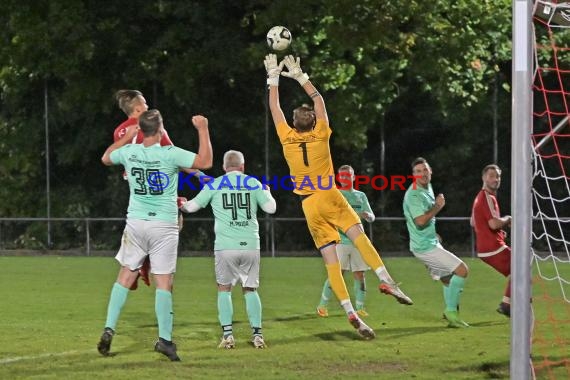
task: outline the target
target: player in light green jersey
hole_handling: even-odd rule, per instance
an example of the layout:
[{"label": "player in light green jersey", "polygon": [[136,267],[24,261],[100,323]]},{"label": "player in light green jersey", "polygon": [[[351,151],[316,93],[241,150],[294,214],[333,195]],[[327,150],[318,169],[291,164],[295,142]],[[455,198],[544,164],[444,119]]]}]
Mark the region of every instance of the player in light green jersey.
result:
[{"label": "player in light green jersey", "polygon": [[265,348],[266,346],[262,333],[262,311],[261,302],[257,290],[259,286],[260,248],[259,228],[257,217],[258,207],[270,215],[276,211],[276,204],[269,190],[255,178],[244,174],[244,157],[242,152],[231,150],[224,154],[223,168],[226,173],[206,185],[195,198],[183,204],[181,210],[185,212],[195,212],[211,204],[215,219],[215,241],[214,246],[216,279],[218,288],[218,317],[224,334],[218,347],[230,349],[235,348],[235,340],[233,334],[233,305],[231,296],[232,288],[239,282],[243,291],[249,322],[253,332],[252,343],[255,348]]},{"label": "player in light green jersey", "polygon": [[410,238],[410,249],[414,256],[424,263],[434,280],[441,280],[443,287],[443,292],[445,305],[444,316],[449,321],[449,327],[468,327],[469,325],[460,319],[458,315],[459,298],[469,271],[467,265],[460,259],[452,253],[444,249],[440,242],[435,226],[436,222],[435,217],[445,205],[445,199],[443,194],[434,195],[431,183],[432,170],[425,158],[419,157],[412,162],[412,173],[417,179],[405,193],[403,205],[403,209]]},{"label": "player in light green jersey", "polygon": [[[347,236],[343,232],[339,230],[340,238],[340,242],[336,247],[343,274],[347,271],[352,271],[354,279],[355,307],[358,314],[362,317],[368,316],[365,307],[366,290],[365,271],[370,269],[363,259],[358,250]],[[340,189],[340,191],[350,205],[361,219],[370,223],[374,221],[375,217],[365,193],[354,189],[353,185],[354,179],[354,169],[349,165],[343,165],[338,170],[338,174],[343,185]],[[328,278],[324,283],[319,304],[317,307],[317,314],[322,317],[328,317],[328,302],[332,295],[332,290]]]},{"label": "player in light green jersey", "polygon": [[[120,249],[116,256],[121,266],[117,279],[112,289],[108,305],[105,327],[97,347],[99,352],[105,356],[110,356],[110,348],[121,310],[126,301],[130,288],[138,276],[138,271],[148,255],[153,276],[156,285],[155,304],[159,338],[155,345],[155,351],[162,353],[173,361],[179,361],[176,346],[172,341],[173,316],[172,307],[172,284],[176,266],[178,241],[179,237],[177,199],[178,173],[181,168],[208,169],[212,164],[212,149],[209,136],[208,121],[205,117],[198,115],[191,119],[199,134],[199,150],[198,154],[172,146],[161,146],[160,142],[164,130],[162,118],[158,110],[148,110],[139,115],[139,125],[130,126],[124,135],[107,149],[101,160],[106,165],[123,165],[128,178],[130,194],[126,225],[123,235]],[[138,132],[139,126],[144,136],[142,144],[129,144]]]}]

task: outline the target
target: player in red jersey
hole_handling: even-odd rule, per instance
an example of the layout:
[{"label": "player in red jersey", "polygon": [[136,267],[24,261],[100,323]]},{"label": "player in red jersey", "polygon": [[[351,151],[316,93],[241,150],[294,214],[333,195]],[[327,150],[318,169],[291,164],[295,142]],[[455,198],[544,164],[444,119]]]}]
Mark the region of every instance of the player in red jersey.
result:
[{"label": "player in red jersey", "polygon": [[[125,135],[127,128],[130,126],[138,124],[138,117],[144,112],[148,110],[148,106],[146,100],[141,92],[137,90],[130,90],[126,89],[124,90],[120,90],[116,93],[115,97],[118,103],[119,108],[129,117],[115,129],[113,136],[115,142]],[[160,142],[160,146],[174,145],[165,130],[162,138]],[[133,143],[142,143],[144,137],[142,131],[139,130],[137,137],[133,139]]]},{"label": "player in red jersey", "polygon": [[[146,100],[141,92],[137,90],[124,89],[119,91],[114,95],[120,109],[127,115],[128,119],[115,128],[113,135],[115,143],[126,134],[127,129],[131,126],[137,125],[139,116],[144,112],[148,110],[148,106]],[[147,286],[150,286],[149,271],[150,273],[150,262],[147,257],[139,271],[139,275]],[[159,145],[163,146],[174,145],[170,139],[166,130],[163,130],[163,135]],[[143,143],[144,134],[139,130],[138,134],[133,138],[132,143],[138,144]],[[204,174],[198,170],[188,168],[182,171],[201,176]],[[179,228],[181,231],[183,224],[183,218],[181,212],[179,215]],[[138,288],[138,277],[129,289],[134,290]],[[179,196],[178,204],[181,204],[182,201]],[[126,180],[125,172],[123,175]]]},{"label": "player in red jersey", "polygon": [[477,195],[474,201],[472,209],[471,224],[475,231],[476,237],[476,250],[479,258],[509,279],[505,290],[503,299],[496,311],[510,318],[510,305],[511,283],[510,279],[511,269],[511,250],[505,241],[506,233],[503,229],[511,226],[511,215],[506,215],[501,218],[499,206],[496,196],[497,191],[500,186],[501,178],[501,170],[496,164],[486,165],[482,172],[483,187]]}]

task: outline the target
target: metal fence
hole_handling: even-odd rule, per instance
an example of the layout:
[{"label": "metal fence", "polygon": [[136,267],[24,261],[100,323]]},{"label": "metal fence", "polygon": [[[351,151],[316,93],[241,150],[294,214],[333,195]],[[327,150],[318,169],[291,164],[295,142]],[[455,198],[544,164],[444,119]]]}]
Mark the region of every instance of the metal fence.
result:
[{"label": "metal fence", "polygon": [[[64,255],[112,255],[119,247],[125,218],[107,218],[0,218],[0,251],[5,255],[20,253],[24,251],[38,254],[54,252]],[[307,229],[305,218],[281,217],[259,217],[262,255],[271,257],[286,256],[305,256],[318,255]],[[403,256],[410,255],[408,248],[408,238],[404,217],[377,217],[374,223],[365,223],[364,227],[368,235],[383,256]],[[185,216],[184,227],[180,235],[179,251],[182,256],[207,255],[211,253],[215,236],[213,230],[213,218]],[[461,256],[475,256],[473,231],[469,224],[469,217],[438,217],[438,232],[444,239],[443,243],[446,248]]]}]

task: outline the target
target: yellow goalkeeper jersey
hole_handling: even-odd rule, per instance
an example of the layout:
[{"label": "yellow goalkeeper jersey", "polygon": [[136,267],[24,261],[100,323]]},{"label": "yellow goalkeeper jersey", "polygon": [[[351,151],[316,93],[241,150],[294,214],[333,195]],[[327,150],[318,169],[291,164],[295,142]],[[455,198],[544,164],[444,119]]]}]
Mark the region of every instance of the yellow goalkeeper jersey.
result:
[{"label": "yellow goalkeeper jersey", "polygon": [[301,195],[307,195],[312,194],[318,191],[327,190],[335,186],[333,165],[330,151],[329,142],[332,131],[325,120],[318,119],[314,129],[309,132],[299,133],[296,129],[292,128],[285,122],[279,123],[276,127],[277,133],[283,148],[284,156],[288,164],[290,170],[290,174],[295,187],[294,193]]}]

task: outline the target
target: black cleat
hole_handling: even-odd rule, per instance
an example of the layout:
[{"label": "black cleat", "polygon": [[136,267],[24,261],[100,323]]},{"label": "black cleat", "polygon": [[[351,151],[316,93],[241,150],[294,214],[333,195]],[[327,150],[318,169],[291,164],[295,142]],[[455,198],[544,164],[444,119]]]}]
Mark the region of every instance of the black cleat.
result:
[{"label": "black cleat", "polygon": [[166,356],[172,361],[180,361],[180,359],[177,354],[177,350],[176,345],[172,341],[168,341],[162,338],[159,338],[155,345],[155,351],[161,353]]},{"label": "black cleat", "polygon": [[506,316],[506,317],[510,318],[510,304],[503,302],[502,301],[499,305],[498,309],[497,307],[497,312]]},{"label": "black cleat", "polygon": [[113,329],[106,327],[104,330],[99,342],[97,345],[98,352],[102,355],[105,356],[109,356],[111,343],[114,333]]}]

